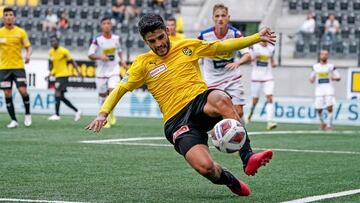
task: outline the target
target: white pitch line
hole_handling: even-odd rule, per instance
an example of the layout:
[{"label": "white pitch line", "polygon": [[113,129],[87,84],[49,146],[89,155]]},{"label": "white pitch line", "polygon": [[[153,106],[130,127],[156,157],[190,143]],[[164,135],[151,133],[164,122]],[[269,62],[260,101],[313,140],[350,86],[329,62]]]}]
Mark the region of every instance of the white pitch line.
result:
[{"label": "white pitch line", "polygon": [[248,132],[249,135],[273,135],[290,134],[288,135],[297,134],[360,134],[360,131],[352,131],[348,130],[342,131],[330,131],[312,130],[308,131],[304,130],[297,130],[293,131],[264,131],[252,132]]},{"label": "white pitch line", "polygon": [[42,200],[37,200],[27,199],[23,199],[7,198],[0,198],[0,202],[25,202],[42,203],[85,203],[87,202],[82,202],[66,201],[58,201]]},{"label": "white pitch line", "polygon": [[84,143],[88,143],[103,144],[101,143],[107,144],[105,143],[120,142],[135,141],[152,140],[163,140],[166,138],[164,137],[138,137],[136,138],[127,138],[113,139],[97,140],[92,140],[80,141],[80,142]]},{"label": "white pitch line", "polygon": [[[351,154],[360,155],[360,152],[346,151],[333,151],[315,150],[310,150],[292,149],[282,149],[274,148],[271,150],[275,151],[288,152],[310,153],[315,153],[334,154]],[[115,142],[107,143],[101,142],[103,143],[90,143],[93,144],[113,144],[122,145],[141,146],[162,147],[171,147],[174,145],[168,144],[164,144],[148,143],[130,142]],[[252,148],[255,150],[266,150],[269,148]],[[215,148],[212,146],[210,146],[210,148]]]},{"label": "white pitch line", "polygon": [[356,190],[342,191],[344,192],[333,193],[322,195],[308,197],[282,202],[280,203],[306,203],[311,202],[328,199],[334,198],[351,195],[355,194],[360,193],[360,189],[354,189]]}]

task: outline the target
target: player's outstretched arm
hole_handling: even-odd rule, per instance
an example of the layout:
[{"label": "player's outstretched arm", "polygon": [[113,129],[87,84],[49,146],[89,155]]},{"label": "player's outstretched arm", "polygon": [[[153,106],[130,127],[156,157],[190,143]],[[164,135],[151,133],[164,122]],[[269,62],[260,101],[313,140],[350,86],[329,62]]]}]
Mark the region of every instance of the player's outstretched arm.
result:
[{"label": "player's outstretched arm", "polygon": [[99,132],[106,123],[106,119],[108,115],[113,109],[119,101],[121,98],[128,90],[119,85],[113,90],[112,90],[110,94],[107,98],[102,106],[98,115],[85,129],[88,130],[95,132]]},{"label": "player's outstretched arm", "polygon": [[252,45],[261,41],[266,42],[267,42],[274,45],[276,41],[276,36],[273,31],[272,32],[270,28],[262,28],[259,32],[253,35],[247,37],[237,38],[228,39],[220,42],[217,48],[217,52],[219,53],[226,52],[233,52],[244,48]]}]

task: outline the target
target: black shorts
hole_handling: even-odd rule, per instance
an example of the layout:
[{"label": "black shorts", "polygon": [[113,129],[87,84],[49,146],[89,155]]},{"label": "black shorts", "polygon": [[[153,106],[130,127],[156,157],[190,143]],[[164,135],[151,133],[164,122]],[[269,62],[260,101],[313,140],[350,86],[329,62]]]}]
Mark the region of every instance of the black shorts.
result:
[{"label": "black shorts", "polygon": [[167,140],[174,145],[175,150],[182,155],[185,156],[188,151],[192,147],[198,144],[202,144],[207,145],[208,141],[208,136],[207,132],[211,130],[218,121],[222,120],[222,117],[211,117],[205,114],[203,110],[210,92],[217,89],[210,89],[200,94],[179,112],[165,123],[164,129]]},{"label": "black shorts", "polygon": [[12,89],[12,87],[13,81],[14,81],[17,87],[25,87],[27,86],[26,79],[26,73],[24,69],[9,69],[7,70],[0,70],[0,89]]},{"label": "black shorts", "polygon": [[57,77],[55,81],[55,90],[59,92],[66,92],[67,90],[68,81],[68,77]]}]

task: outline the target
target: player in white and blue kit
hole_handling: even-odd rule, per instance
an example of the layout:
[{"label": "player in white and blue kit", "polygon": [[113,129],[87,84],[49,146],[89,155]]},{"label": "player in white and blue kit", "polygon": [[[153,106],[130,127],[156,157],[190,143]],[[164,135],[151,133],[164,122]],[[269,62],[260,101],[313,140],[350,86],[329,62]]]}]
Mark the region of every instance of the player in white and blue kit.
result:
[{"label": "player in white and blue kit", "polygon": [[[88,57],[92,60],[96,61],[97,65],[96,70],[96,84],[99,95],[99,102],[101,106],[111,90],[115,88],[120,81],[120,65],[126,68],[126,64],[123,58],[122,53],[120,42],[120,37],[112,33],[112,25],[110,17],[104,17],[101,21],[102,34],[94,39],[89,49],[88,53]],[[116,118],[112,113],[109,117],[109,121],[106,127],[110,127],[110,124],[116,124]]]},{"label": "player in white and blue kit", "polygon": [[263,92],[266,97],[267,128],[269,131],[277,127],[277,124],[273,120],[273,101],[274,83],[272,69],[276,66],[273,57],[275,49],[273,45],[266,43],[257,43],[259,44],[254,44],[250,52],[253,61],[253,65],[251,77],[251,85],[252,105],[250,113],[248,117],[248,122],[250,122],[254,111],[259,99],[261,92]]},{"label": "player in white and blue kit", "polygon": [[[240,50],[242,57],[237,61],[235,61],[235,53],[231,59],[225,60],[220,60],[205,58],[201,67],[202,75],[207,84],[210,89],[214,89],[214,88],[223,90],[230,94],[232,98],[232,101],[241,119],[243,116],[243,105],[245,104],[244,93],[244,89],[241,80],[242,75],[240,70],[238,67],[242,64],[247,63],[251,61],[251,57],[249,53],[249,48],[244,49]],[[239,38],[243,36],[240,31],[228,24],[230,17],[228,13],[228,8],[222,4],[216,4],[213,9],[213,18],[215,26],[207,29],[199,33],[198,39],[209,41],[214,41],[223,40],[231,38]],[[243,125],[244,123],[242,118]]]},{"label": "player in white and blue kit", "polygon": [[[327,62],[328,60],[329,52],[326,50],[322,50],[320,53],[320,62],[314,65],[310,77],[310,82],[316,84],[315,91],[315,108],[319,116],[320,120],[320,128],[324,130],[331,130],[333,119],[333,106],[335,103],[335,93],[332,81],[340,81],[340,75],[334,66],[334,65]],[[328,112],[328,118],[327,125],[324,121],[322,111],[326,108]]]}]

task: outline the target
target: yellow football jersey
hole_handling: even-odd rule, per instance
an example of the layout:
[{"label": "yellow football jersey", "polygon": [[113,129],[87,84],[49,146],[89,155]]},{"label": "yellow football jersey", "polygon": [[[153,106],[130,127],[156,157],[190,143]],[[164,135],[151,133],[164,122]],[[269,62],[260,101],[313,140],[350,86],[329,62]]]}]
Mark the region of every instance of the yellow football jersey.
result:
[{"label": "yellow football jersey", "polygon": [[71,75],[71,73],[68,67],[68,61],[73,59],[72,58],[69,50],[61,46],[60,46],[56,49],[52,48],[49,50],[50,60],[52,61],[53,65],[52,67],[51,74],[55,76],[56,77],[67,77]]},{"label": "yellow football jersey", "polygon": [[170,40],[173,41],[179,41],[177,40],[185,39],[185,35],[178,33],[177,32],[175,36],[169,35],[168,35]]},{"label": "yellow football jersey", "polygon": [[221,52],[221,54],[218,54],[217,49],[218,42],[210,42],[193,39],[185,39],[183,40],[171,43],[172,47],[167,55],[163,57],[158,56],[154,52],[150,51],[137,57],[128,71],[127,76],[120,82],[120,86],[130,91],[140,87],[144,84],[146,84],[149,90],[159,105],[164,117],[164,122],[165,122],[176,114],[198,95],[208,89],[202,78],[198,61],[200,57],[223,58],[231,57],[232,53]]},{"label": "yellow football jersey", "polygon": [[15,28],[9,29],[4,26],[4,27],[0,28],[0,70],[15,69],[23,69],[24,67],[24,63],[22,55],[22,47],[27,47],[31,46],[31,45],[26,32],[22,29],[16,26],[13,27]]}]

